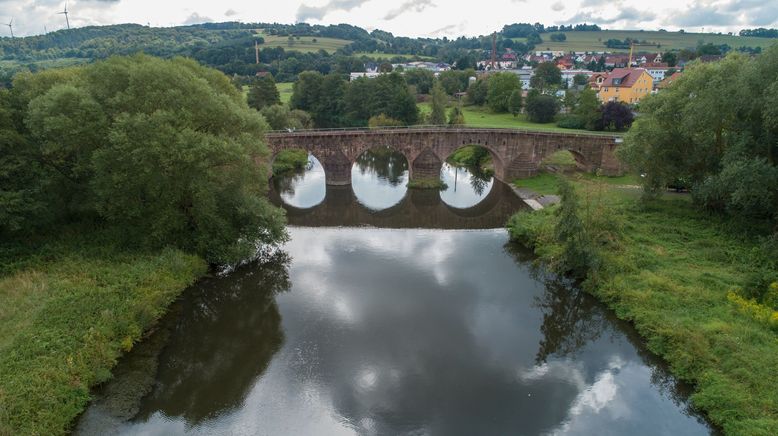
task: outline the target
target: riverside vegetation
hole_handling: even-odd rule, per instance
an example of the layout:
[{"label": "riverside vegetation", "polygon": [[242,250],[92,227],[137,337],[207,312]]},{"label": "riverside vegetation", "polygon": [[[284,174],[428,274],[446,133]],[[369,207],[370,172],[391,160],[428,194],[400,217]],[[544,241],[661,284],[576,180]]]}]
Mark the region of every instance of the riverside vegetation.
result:
[{"label": "riverside vegetation", "polygon": [[[643,173],[644,196],[617,183],[603,183],[596,177],[574,177],[572,181],[547,175],[519,183],[543,192],[560,192],[562,204],[538,212],[517,214],[507,224],[512,238],[528,245],[552,268],[580,279],[584,288],[611,306],[620,317],[632,321],[653,351],[666,359],[675,375],[694,384],[693,404],[704,412],[729,435],[772,435],[778,433],[778,280],[778,124],[775,112],[778,102],[778,48],[773,48],[754,60],[732,55],[720,63],[695,65],[677,85],[641,103],[642,114],[626,137],[622,157],[635,169]],[[666,186],[678,186],[680,180],[692,193],[660,196]]]},{"label": "riverside vegetation", "polygon": [[0,434],[64,434],[88,401],[90,387],[107,379],[120,352],[129,350],[165,311],[167,306],[182,290],[207,271],[208,264],[233,264],[253,257],[262,246],[282,241],[286,237],[283,212],[267,201],[268,152],[261,139],[267,126],[260,114],[247,106],[241,94],[223,74],[182,58],[166,60],[140,55],[112,58],[86,66],[16,75],[12,89],[0,92],[0,301]]}]

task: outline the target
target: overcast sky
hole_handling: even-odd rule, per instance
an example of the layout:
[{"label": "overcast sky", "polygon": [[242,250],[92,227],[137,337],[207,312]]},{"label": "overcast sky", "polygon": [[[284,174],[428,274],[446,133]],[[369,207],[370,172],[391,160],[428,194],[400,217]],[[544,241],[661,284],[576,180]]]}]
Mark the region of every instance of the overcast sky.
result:
[{"label": "overcast sky", "polygon": [[[256,0],[252,1],[232,0],[71,0],[68,5],[71,26],[113,24],[130,22],[158,26],[166,26],[213,21],[273,22],[288,23],[303,21],[313,24],[350,23],[370,30],[378,28],[403,36],[472,36],[491,33],[506,24],[516,22],[541,22],[545,24],[596,23],[609,29],[657,29],[698,31],[737,31],[743,28],[764,27],[778,27],[778,0],[466,0]],[[41,34],[45,27],[50,31],[66,27],[64,17],[56,13],[63,10],[65,1],[56,0],[0,0],[0,21],[7,23],[13,18],[15,35]],[[0,35],[8,35],[8,29],[5,25],[0,31]]]}]

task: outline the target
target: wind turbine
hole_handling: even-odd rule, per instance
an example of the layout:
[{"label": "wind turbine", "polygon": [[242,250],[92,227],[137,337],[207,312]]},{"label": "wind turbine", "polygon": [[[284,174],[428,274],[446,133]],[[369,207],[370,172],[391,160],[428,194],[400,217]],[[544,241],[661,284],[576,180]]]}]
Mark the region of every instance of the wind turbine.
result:
[{"label": "wind turbine", "polygon": [[67,29],[70,29],[68,15],[67,2],[66,0],[64,9],[63,11],[58,13],[59,14],[64,14],[64,15],[66,19]]},{"label": "wind turbine", "polygon": [[13,18],[11,18],[10,22],[6,24],[5,25],[9,27],[11,36],[12,39],[14,37],[12,25],[13,25]]}]

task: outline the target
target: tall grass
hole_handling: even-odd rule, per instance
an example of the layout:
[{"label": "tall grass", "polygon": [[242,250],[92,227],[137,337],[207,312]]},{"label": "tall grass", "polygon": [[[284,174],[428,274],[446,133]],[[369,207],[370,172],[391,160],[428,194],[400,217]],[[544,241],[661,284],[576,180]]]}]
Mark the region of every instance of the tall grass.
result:
[{"label": "tall grass", "polygon": [[[744,223],[702,213],[686,200],[664,198],[644,204],[635,196],[626,196],[616,187],[581,178],[574,181],[581,195],[584,221],[590,230],[605,231],[593,238],[600,263],[587,277],[584,283],[585,288],[610,306],[622,318],[633,322],[651,350],[666,359],[675,375],[696,385],[691,401],[728,434],[743,435],[778,435],[778,337],[769,323],[752,314],[753,309],[733,302],[732,291],[741,288],[753,273],[768,271],[778,281],[778,257],[768,251],[763,241],[767,230],[763,223]],[[543,260],[552,264],[561,257],[562,244],[555,238],[554,227],[558,218],[555,208],[516,215],[509,222],[511,237],[529,244]]]},{"label": "tall grass", "polygon": [[[110,378],[110,371],[121,353],[130,349],[141,336],[165,311],[170,302],[185,288],[206,272],[205,262],[200,258],[170,249],[154,253],[128,252],[111,244],[97,232],[79,236],[64,230],[63,235],[39,244],[4,243],[0,258],[3,268],[0,278],[0,362],[0,434],[17,435],[35,434],[54,435],[67,433],[74,419],[89,402],[89,388]],[[15,262],[8,261],[13,255]]]}]

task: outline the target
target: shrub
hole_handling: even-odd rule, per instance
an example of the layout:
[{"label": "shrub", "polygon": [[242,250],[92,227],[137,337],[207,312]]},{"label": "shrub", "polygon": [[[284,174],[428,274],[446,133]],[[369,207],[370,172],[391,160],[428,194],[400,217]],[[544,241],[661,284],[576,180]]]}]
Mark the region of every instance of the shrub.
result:
[{"label": "shrub", "polygon": [[404,124],[399,120],[390,117],[383,113],[372,117],[368,120],[368,125],[370,128],[385,127],[403,126]]},{"label": "shrub", "polygon": [[568,115],[561,118],[557,121],[557,126],[561,128],[574,129],[584,129],[586,126],[586,121],[581,117],[577,115]]}]

